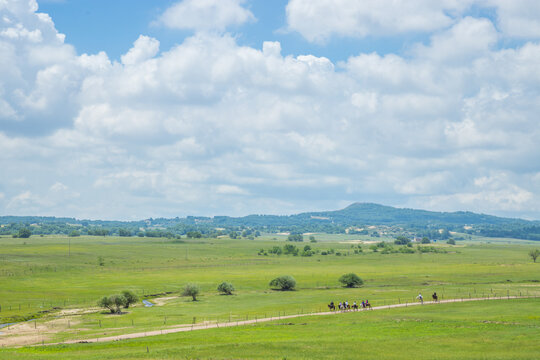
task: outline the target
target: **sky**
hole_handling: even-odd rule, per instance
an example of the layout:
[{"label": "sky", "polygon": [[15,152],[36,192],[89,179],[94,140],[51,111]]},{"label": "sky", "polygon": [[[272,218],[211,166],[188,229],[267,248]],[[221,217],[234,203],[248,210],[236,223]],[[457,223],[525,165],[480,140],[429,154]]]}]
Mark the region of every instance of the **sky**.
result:
[{"label": "sky", "polygon": [[125,220],[193,215],[285,214],[342,208],[353,202],[373,202],[393,206],[442,211],[468,211],[540,220],[540,3],[536,0],[271,0],[0,0],[0,215],[33,215]]}]

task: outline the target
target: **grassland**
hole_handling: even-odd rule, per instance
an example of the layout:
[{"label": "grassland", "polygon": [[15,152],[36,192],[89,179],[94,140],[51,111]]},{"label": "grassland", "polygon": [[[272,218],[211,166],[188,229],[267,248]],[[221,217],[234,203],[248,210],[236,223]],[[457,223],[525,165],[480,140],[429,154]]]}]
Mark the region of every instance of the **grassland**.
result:
[{"label": "grassland", "polygon": [[[512,244],[505,244],[502,238],[495,244],[487,244],[485,239],[474,239],[458,246],[434,245],[441,253],[388,254],[374,253],[364,244],[362,254],[354,254],[352,240],[374,240],[355,236],[330,236],[316,235],[318,242],[308,244],[322,251],[332,248],[343,255],[316,255],[309,257],[282,255],[259,256],[259,250],[285,245],[283,237],[271,235],[254,240],[204,239],[175,241],[170,239],[91,237],[70,238],[59,236],[33,237],[26,239],[0,238],[0,302],[2,323],[38,316],[36,321],[25,325],[28,332],[36,330],[32,342],[52,342],[158,329],[195,322],[234,320],[322,310],[329,301],[368,299],[375,305],[412,301],[420,291],[426,296],[435,291],[444,298],[513,295],[540,295],[540,264],[534,264],[526,254],[538,244],[511,240]],[[138,305],[123,315],[107,315],[98,310],[89,311],[101,296],[117,293],[125,289],[134,290],[139,296],[171,292],[161,306],[148,308]],[[271,279],[281,274],[291,274],[298,282],[298,291],[284,292],[269,290],[268,283]],[[355,289],[343,289],[336,279],[346,272],[356,272],[366,281],[365,286]],[[196,303],[177,295],[187,281],[201,284],[202,294]],[[215,337],[247,336],[254,328],[207,330]],[[216,285],[225,280],[232,282],[238,290],[234,296],[218,295]],[[213,342],[215,348],[206,353],[194,351],[190,357],[207,357],[215,350],[226,358],[228,343]],[[313,325],[312,334],[316,334],[335,319],[301,319]],[[17,325],[1,330],[0,342],[20,336]],[[163,339],[202,339],[203,334],[167,335]],[[520,300],[525,304],[523,316],[533,316],[534,300]],[[297,327],[261,325],[261,329],[280,329],[285,339],[288,331]],[[356,319],[346,326],[348,320],[340,323],[346,333],[357,328]],[[163,354],[167,354],[166,340],[155,339],[135,344],[151,343],[162,344]],[[467,310],[483,311],[479,304],[465,306],[461,317],[466,319]],[[12,354],[38,356],[42,350],[22,350]],[[233,357],[246,357],[257,346],[247,345],[245,355],[229,355]],[[67,357],[76,355],[77,345],[68,347]],[[259,345],[278,350],[279,346],[261,341]],[[331,354],[321,351],[321,358],[332,358]],[[294,359],[308,356],[294,351]],[[497,305],[488,304],[486,315]],[[342,330],[335,330],[331,336],[342,334]],[[269,351],[268,358],[275,358],[276,353]],[[302,341],[309,342],[309,330]],[[127,352],[126,357],[138,357],[134,353]],[[92,348],[99,354],[100,345]],[[99,258],[103,258],[104,266],[99,265]],[[63,308],[46,313],[54,307]],[[396,340],[395,344],[400,346],[402,340]],[[308,349],[317,344],[306,344]],[[333,351],[343,348],[337,345]],[[526,327],[530,331],[539,329]]]},{"label": "grassland", "polygon": [[235,328],[213,329],[110,343],[63,345],[1,350],[0,356],[13,359],[72,359],[76,358],[97,359],[177,359],[409,359],[427,358],[442,359],[537,359],[540,349],[538,338],[540,331],[540,299],[520,299],[516,300],[489,301],[423,306],[320,317],[308,317]]}]

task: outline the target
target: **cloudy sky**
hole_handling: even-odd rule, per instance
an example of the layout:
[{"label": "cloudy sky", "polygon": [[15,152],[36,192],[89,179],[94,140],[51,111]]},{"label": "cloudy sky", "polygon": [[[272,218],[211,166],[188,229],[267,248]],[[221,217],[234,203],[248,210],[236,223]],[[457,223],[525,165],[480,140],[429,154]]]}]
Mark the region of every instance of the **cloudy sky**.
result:
[{"label": "cloudy sky", "polygon": [[50,215],[97,219],[133,219],[195,215],[242,215],[254,213],[290,214],[303,211],[337,209],[356,201],[443,211],[468,210],[506,216],[540,219],[540,2],[536,0],[181,0],[0,0],[0,215]]}]

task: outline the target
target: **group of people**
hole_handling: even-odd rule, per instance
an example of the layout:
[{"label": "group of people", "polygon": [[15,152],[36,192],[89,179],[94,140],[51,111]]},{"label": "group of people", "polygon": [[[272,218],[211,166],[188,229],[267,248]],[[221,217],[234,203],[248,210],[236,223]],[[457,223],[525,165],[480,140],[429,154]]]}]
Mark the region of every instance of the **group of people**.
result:
[{"label": "group of people", "polygon": [[[357,310],[360,308],[355,300],[351,306],[348,301],[342,301],[344,302],[339,302],[337,309],[342,310]],[[364,308],[371,308],[371,305],[368,300],[363,300],[361,303],[361,307]],[[330,310],[336,310],[336,306],[332,300],[331,302],[328,306]]]},{"label": "group of people", "polygon": [[[434,301],[438,301],[438,296],[436,292],[435,291],[432,295],[433,302]],[[423,297],[421,293],[415,298],[418,299],[422,304],[423,302]]]}]

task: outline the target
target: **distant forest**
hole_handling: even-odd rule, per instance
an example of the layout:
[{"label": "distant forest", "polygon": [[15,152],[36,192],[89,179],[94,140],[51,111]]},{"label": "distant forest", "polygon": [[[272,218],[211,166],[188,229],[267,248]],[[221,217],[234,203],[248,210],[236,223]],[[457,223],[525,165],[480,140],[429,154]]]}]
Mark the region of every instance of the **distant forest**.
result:
[{"label": "distant forest", "polygon": [[313,212],[282,216],[272,215],[251,215],[243,217],[218,216],[212,217],[161,218],[136,221],[118,221],[80,220],[73,218],[39,217],[35,216],[0,216],[0,235],[12,235],[16,237],[22,229],[26,235],[29,229],[32,235],[51,234],[110,236],[175,237],[183,236],[194,237],[212,237],[226,235],[232,238],[240,237],[251,238],[259,236],[261,232],[268,233],[288,232],[292,234],[313,233],[354,233],[378,237],[382,227],[388,233],[402,234],[443,240],[451,237],[450,232],[491,237],[505,237],[540,241],[540,221],[505,218],[469,212],[435,212],[411,209],[403,209],[369,203],[355,203],[341,210],[321,212]]}]

